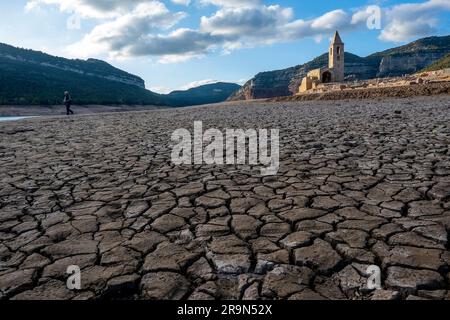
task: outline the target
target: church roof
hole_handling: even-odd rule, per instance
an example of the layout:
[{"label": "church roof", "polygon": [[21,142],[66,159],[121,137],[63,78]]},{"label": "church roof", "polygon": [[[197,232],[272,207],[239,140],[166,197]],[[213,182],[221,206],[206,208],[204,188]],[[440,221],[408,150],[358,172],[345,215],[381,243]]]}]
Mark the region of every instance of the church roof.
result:
[{"label": "church roof", "polygon": [[343,42],[340,36],[338,31],[336,31],[334,36],[333,39],[332,43],[335,44],[343,44]]}]

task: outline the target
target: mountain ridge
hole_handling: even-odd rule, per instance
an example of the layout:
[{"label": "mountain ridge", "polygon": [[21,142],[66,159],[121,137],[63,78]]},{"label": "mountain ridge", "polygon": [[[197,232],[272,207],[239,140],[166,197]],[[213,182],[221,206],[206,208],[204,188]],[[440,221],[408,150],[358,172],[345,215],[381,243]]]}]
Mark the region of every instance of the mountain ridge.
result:
[{"label": "mountain ridge", "polygon": [[[9,45],[8,44],[0,43],[0,58],[9,59],[53,68],[65,71],[70,71],[81,74],[85,74],[89,76],[104,78],[108,80],[120,82],[145,88],[145,83],[143,79],[117,68],[102,60],[91,58],[86,60],[76,59],[70,59],[54,56],[43,52],[30,49],[20,48]],[[107,70],[108,74],[101,74],[106,72]]]},{"label": "mountain ridge", "polygon": [[[424,68],[443,57],[450,52],[450,36],[444,36],[440,37],[434,36],[416,40],[408,44],[374,53],[365,57],[361,57],[345,51],[345,75],[347,80],[356,79],[367,79],[380,77],[399,76],[416,72]],[[324,53],[310,61],[300,65],[279,70],[261,72],[256,75],[230,96],[229,101],[246,100],[290,96],[297,93],[302,79],[310,70],[328,65],[328,53]]]},{"label": "mountain ridge", "polygon": [[74,103],[82,105],[130,105],[183,106],[205,104],[225,101],[233,92],[240,88],[237,84],[233,84],[220,82],[183,91],[179,90],[166,94],[159,94],[146,89],[144,80],[137,76],[117,68],[102,60],[90,58],[86,60],[74,59],[69,59],[53,56],[43,52],[15,47],[4,43],[0,43],[0,105],[54,105],[61,104],[62,94],[66,90],[71,92]]},{"label": "mountain ridge", "polygon": [[121,70],[101,60],[94,59],[82,60],[57,57],[38,51],[19,48],[1,43],[0,48],[0,105],[53,105],[61,103],[63,92],[67,90],[72,93],[75,102],[81,104],[101,104],[160,105],[166,104],[160,95],[145,89],[145,81],[139,77]]}]

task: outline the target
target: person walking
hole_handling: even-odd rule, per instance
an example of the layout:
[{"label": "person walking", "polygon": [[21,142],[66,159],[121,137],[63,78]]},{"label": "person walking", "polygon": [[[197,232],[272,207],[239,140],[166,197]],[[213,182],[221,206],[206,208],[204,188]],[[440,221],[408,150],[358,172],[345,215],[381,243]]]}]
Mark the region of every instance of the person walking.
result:
[{"label": "person walking", "polygon": [[74,113],[71,109],[72,100],[70,95],[68,91],[65,91],[64,96],[64,101],[63,99],[64,104],[66,107],[66,114],[69,115],[73,115]]}]

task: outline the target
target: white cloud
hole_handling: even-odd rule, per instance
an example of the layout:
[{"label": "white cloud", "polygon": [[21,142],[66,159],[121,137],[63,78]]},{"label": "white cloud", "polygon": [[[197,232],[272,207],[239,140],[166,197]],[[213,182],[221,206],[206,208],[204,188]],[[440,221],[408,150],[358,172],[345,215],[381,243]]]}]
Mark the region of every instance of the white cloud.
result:
[{"label": "white cloud", "polygon": [[292,19],[294,11],[290,8],[283,8],[277,5],[271,6],[249,7],[230,7],[222,8],[210,17],[201,17],[200,30],[217,35],[239,35],[247,37],[258,37],[262,35],[273,34]]},{"label": "white cloud", "polygon": [[26,10],[32,10],[42,5],[53,5],[58,6],[61,12],[72,13],[76,13],[86,18],[111,18],[119,16],[123,13],[133,9],[137,4],[149,2],[148,0],[29,0],[26,5]]},{"label": "white cloud", "polygon": [[126,56],[134,51],[139,51],[138,48],[145,42],[150,40],[148,35],[153,33],[162,29],[167,29],[173,26],[180,20],[185,17],[184,13],[171,13],[163,3],[155,1],[151,1],[137,5],[134,10],[113,20],[98,25],[80,41],[68,47],[68,52],[85,57],[98,54],[104,52],[109,52],[117,56]]},{"label": "white cloud", "polygon": [[434,19],[424,19],[420,18],[412,21],[404,21],[395,19],[389,24],[385,28],[381,33],[379,37],[382,41],[397,42],[401,42],[413,39],[419,36],[426,36],[432,34],[435,30],[435,26],[437,21]]},{"label": "white cloud", "polygon": [[344,30],[352,28],[349,14],[341,10],[335,10],[311,20],[296,20],[285,25],[283,29],[285,39],[289,39],[294,40],[309,37],[313,37],[321,40],[321,36],[329,36],[336,30]]},{"label": "white cloud", "polygon": [[168,55],[179,55],[186,54],[195,55],[205,53],[214,46],[223,41],[223,37],[213,35],[209,33],[203,33],[195,30],[184,28],[180,28],[166,35],[150,35],[141,38],[139,42],[128,45],[123,53],[126,55],[140,56],[151,55],[161,56]]},{"label": "white cloud", "polygon": [[221,81],[210,79],[206,79],[204,80],[200,80],[191,82],[179,88],[181,89],[178,90],[186,90],[197,87],[209,84],[217,83]]},{"label": "white cloud", "polygon": [[167,94],[171,92],[172,90],[169,88],[162,86],[153,86],[155,87],[150,87],[149,90],[156,93],[163,94]]},{"label": "white cloud", "polygon": [[158,63],[163,64],[171,64],[182,63],[191,60],[196,59],[200,59],[206,56],[204,55],[206,54],[194,54],[184,53],[182,54],[167,54],[162,56],[158,59]]},{"label": "white cloud", "polygon": [[384,41],[391,41],[398,42],[407,41],[417,37],[429,35],[435,32],[439,21],[438,21],[437,17],[441,12],[450,11],[450,0],[430,0],[422,3],[411,3],[401,4],[385,10],[384,17],[387,23],[381,33],[379,38]]},{"label": "white cloud", "polygon": [[339,9],[339,10],[330,11],[319,17],[311,21],[311,28],[321,30],[327,30],[334,29],[341,26],[343,27],[348,24],[349,18],[348,14],[344,10]]},{"label": "white cloud", "polygon": [[191,0],[171,0],[171,2],[175,4],[180,5],[188,6],[191,2]]},{"label": "white cloud", "polygon": [[210,4],[213,5],[221,7],[234,8],[255,7],[259,6],[262,2],[259,0],[200,0],[200,3],[206,5]]},{"label": "white cloud", "polygon": [[[209,53],[218,51],[224,54],[246,47],[261,46],[311,37],[318,42],[329,36],[336,30],[349,31],[367,28],[366,23],[371,14],[367,7],[361,8],[354,12],[340,9],[331,11],[310,19],[296,19],[292,8],[276,5],[267,5],[259,0],[198,0],[200,4],[216,6],[217,10],[211,15],[201,17],[198,27],[185,28],[176,26],[187,14],[183,12],[171,12],[162,1],[152,0],[29,0],[27,6],[28,11],[38,6],[55,5],[63,12],[78,12],[81,16],[99,20],[98,24],[78,42],[66,48],[71,56],[89,57],[107,54],[117,58],[140,56],[156,57],[160,63],[175,63],[203,57]],[[407,3],[382,9],[382,29],[379,36],[381,40],[398,42],[433,33],[439,24],[438,16],[441,12],[450,10],[450,0],[430,0],[419,3]],[[192,0],[169,0],[173,3],[186,6],[190,4]]]},{"label": "white cloud", "polygon": [[227,38],[223,45],[223,49],[225,53],[245,47],[249,47],[301,39],[308,37],[313,37],[321,40],[321,36],[328,35],[338,29],[343,30],[352,27],[350,22],[351,16],[343,10],[337,10],[328,12],[323,15],[311,20],[293,20],[294,13],[291,8],[284,8],[278,5],[266,6],[261,4],[261,6],[250,8],[251,7],[222,8],[210,17],[202,17],[200,30],[216,35],[222,35]]},{"label": "white cloud", "polygon": [[227,80],[221,80],[207,79],[203,79],[205,80],[200,80],[194,81],[180,87],[178,90],[189,90],[189,89],[205,85],[217,83],[221,82],[230,83],[234,83],[242,85],[246,82],[247,82],[248,79],[240,79],[236,81],[232,80],[231,81]]},{"label": "white cloud", "polygon": [[352,15],[351,24],[354,25],[362,25],[360,26],[366,25],[366,23],[370,16],[373,15],[373,11],[369,9],[374,6],[369,6],[358,10]]}]

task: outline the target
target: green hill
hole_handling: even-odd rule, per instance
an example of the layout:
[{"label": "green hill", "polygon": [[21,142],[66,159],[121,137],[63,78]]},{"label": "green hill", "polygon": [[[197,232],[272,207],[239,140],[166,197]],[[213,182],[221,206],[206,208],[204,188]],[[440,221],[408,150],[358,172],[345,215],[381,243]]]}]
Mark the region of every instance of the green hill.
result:
[{"label": "green hill", "polygon": [[150,105],[185,106],[215,103],[225,101],[232,93],[240,88],[238,84],[226,83],[215,83],[183,91],[175,91],[166,95],[158,94],[145,89],[145,84],[143,79],[114,67],[104,61],[93,59],[84,60],[55,57],[38,51],[23,49],[0,43],[0,105],[50,105],[61,104],[64,91],[70,91],[75,104],[100,105]]},{"label": "green hill", "polygon": [[162,96],[145,89],[145,82],[140,78],[116,68],[103,61],[94,59],[84,60],[74,60],[56,57],[41,52],[17,48],[4,44],[0,44],[0,104],[22,105],[29,104],[40,104],[45,105],[60,104],[65,90],[70,91],[76,104],[128,104],[151,105],[164,105],[165,103]]},{"label": "green hill", "polygon": [[426,72],[439,70],[443,69],[450,68],[450,54],[448,54],[448,55],[434,63],[426,68],[423,69],[422,72]]}]

